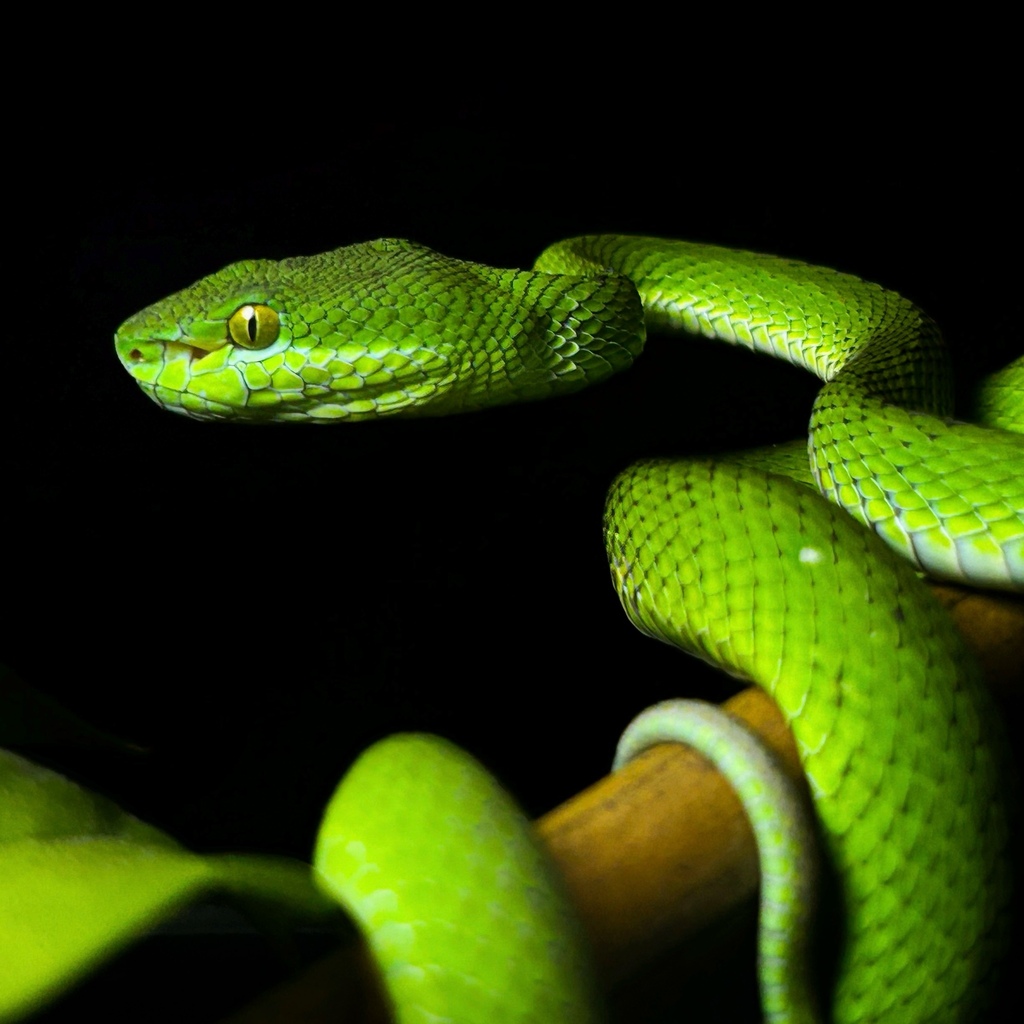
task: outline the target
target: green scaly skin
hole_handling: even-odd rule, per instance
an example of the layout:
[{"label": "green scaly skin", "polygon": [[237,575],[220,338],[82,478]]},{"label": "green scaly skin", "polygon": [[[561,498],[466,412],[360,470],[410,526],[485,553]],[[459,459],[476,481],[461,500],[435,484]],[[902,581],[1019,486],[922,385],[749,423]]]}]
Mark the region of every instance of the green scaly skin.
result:
[{"label": "green scaly skin", "polygon": [[602,1018],[584,938],[558,879],[538,847],[521,812],[491,776],[464,751],[434,736],[402,734],[381,741],[363,753],[346,775],[329,804],[313,859],[323,886],[356,914],[376,956],[400,1024],[435,1024],[439,1021],[523,1024],[527,1021],[590,1024]]},{"label": "green scaly skin", "polygon": [[[841,880],[846,939],[825,1016],[837,1022],[960,1022],[981,1006],[1005,913],[1007,821],[995,756],[985,738],[992,716],[975,665],[915,572],[1015,591],[1024,590],[1024,438],[1018,436],[1024,405],[1021,359],[1006,370],[985,401],[999,430],[952,422],[946,359],[935,324],[903,297],[851,276],[779,258],[656,239],[597,236],[552,245],[528,273],[451,260],[407,241],[380,240],[309,258],[237,263],[131,318],[116,333],[118,357],[151,398],[169,409],[200,418],[325,422],[391,415],[443,415],[579,389],[629,366],[644,344],[644,321],[747,346],[803,365],[826,381],[813,407],[806,463],[791,470],[783,457],[766,472],[755,463],[639,463],[614,482],[606,508],[605,527],[613,580],[635,625],[767,688],[790,721],[809,778],[825,843]],[[399,784],[407,800],[429,806],[435,821],[454,821],[461,787],[442,793],[425,772],[395,766],[374,747],[358,784],[343,783],[338,821],[361,818],[371,839],[351,836],[345,853],[318,848],[317,865],[368,930],[393,936],[377,945],[402,1022],[453,1012],[458,1021],[553,1019],[526,994],[566,984],[532,961],[516,961],[538,984],[524,985],[503,968],[478,958],[471,983],[465,973],[463,878],[481,874],[476,843],[445,845],[450,884],[397,861],[402,840],[374,789]],[[773,1022],[817,1019],[773,910],[762,904],[761,973],[766,1013]],[[789,847],[778,844],[777,805],[771,784],[754,783],[768,798],[746,802],[759,839],[766,889],[797,901]],[[561,937],[556,921],[569,914],[555,888],[538,882],[533,910],[529,928],[572,951],[558,963],[582,961],[571,929]],[[749,758],[692,738],[735,779],[750,772]],[[595,1020],[587,983],[579,983],[577,1017],[564,1008],[557,1020]],[[498,879],[521,878],[535,855],[518,853],[515,868],[486,866]],[[459,757],[448,746],[417,738],[440,764]],[[527,912],[521,902],[498,917]]]},{"label": "green scaly skin", "polygon": [[[679,646],[764,687],[778,703],[794,734],[831,860],[841,880],[846,944],[828,1019],[841,1024],[860,1022],[961,1022],[982,1003],[1002,938],[1008,888],[1006,811],[997,757],[989,744],[997,730],[976,663],[912,568],[837,508],[784,477],[758,473],[734,464],[656,462],[633,466],[618,478],[609,494],[605,529],[617,591],[630,618],[642,631]],[[762,1000],[768,1021],[812,1021],[811,996],[798,987],[789,962],[772,957],[764,936],[778,930],[762,902],[760,951]],[[752,821],[776,819],[777,810],[744,802]],[[728,775],[742,769],[690,737]],[[759,843],[764,874],[766,848]]]}]

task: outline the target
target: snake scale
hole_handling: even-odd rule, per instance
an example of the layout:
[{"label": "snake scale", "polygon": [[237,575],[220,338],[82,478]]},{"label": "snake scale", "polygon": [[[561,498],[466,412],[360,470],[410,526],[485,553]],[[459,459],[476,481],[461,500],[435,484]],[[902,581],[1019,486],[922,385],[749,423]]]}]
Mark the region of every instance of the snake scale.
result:
[{"label": "snake scale", "polygon": [[[806,444],[727,460],[638,463],[612,483],[604,515],[612,581],[633,624],[768,690],[790,722],[815,802],[817,825],[789,821],[786,799],[756,771],[742,737],[724,742],[716,713],[670,706],[645,713],[624,735],[619,761],[667,734],[686,739],[715,761],[743,794],[763,858],[759,973],[766,1018],[774,1022],[960,1022],[979,1013],[1007,923],[1009,815],[989,708],[976,665],[921,582],[920,573],[1015,592],[1024,585],[1024,357],[994,382],[986,427],[954,421],[946,355],[935,323],[904,297],[853,276],[779,257],[651,238],[591,236],[554,244],[525,272],[451,259],[409,241],[384,239],[310,257],[236,263],[130,318],[116,333],[117,356],[146,393],[162,407],[200,419],[318,423],[466,412],[580,390],[632,365],[650,328],[702,335],[787,359],[822,378]],[[357,760],[329,807],[314,861],[325,882],[367,929],[401,1022],[593,1021],[602,1013],[571,911],[508,798],[465,753],[433,737],[410,735],[383,740]],[[802,835],[819,829],[838,880],[845,931],[834,985],[822,993],[806,982],[802,956],[807,905]]]}]

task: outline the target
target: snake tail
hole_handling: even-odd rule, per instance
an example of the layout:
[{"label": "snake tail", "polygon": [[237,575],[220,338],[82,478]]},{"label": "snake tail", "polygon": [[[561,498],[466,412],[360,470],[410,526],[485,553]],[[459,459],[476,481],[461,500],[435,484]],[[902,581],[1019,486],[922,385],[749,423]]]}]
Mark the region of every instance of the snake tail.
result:
[{"label": "snake tail", "polygon": [[672,699],[646,709],[630,723],[618,743],[613,769],[617,770],[656,743],[680,742],[699,752],[723,774],[741,800],[753,830],[761,862],[758,971],[763,1011],[769,1024],[785,1021],[791,1024],[812,1024],[819,1019],[816,994],[811,982],[809,942],[817,892],[818,868],[815,827],[804,797],[762,741],[742,723],[717,706],[701,701]]}]

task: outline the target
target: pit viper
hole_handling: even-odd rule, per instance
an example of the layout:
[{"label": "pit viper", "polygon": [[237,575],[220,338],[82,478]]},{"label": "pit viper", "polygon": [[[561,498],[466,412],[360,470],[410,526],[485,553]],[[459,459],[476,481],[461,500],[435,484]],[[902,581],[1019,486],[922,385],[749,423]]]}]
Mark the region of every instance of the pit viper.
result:
[{"label": "pit viper", "polygon": [[[648,461],[628,468],[610,487],[604,529],[612,579],[626,612],[637,627],[767,689],[790,722],[814,800],[817,824],[787,824],[786,799],[754,772],[743,742],[722,741],[715,714],[669,706],[648,711],[624,736],[621,761],[669,731],[700,747],[743,791],[763,859],[759,973],[766,1018],[774,1022],[955,1022],[971,1019],[982,1003],[1007,916],[1009,820],[989,710],[976,665],[919,579],[921,574],[1015,592],[1024,585],[1024,357],[1009,366],[989,390],[990,427],[954,421],[947,356],[936,325],[907,298],[854,276],[784,258],[654,238],[591,236],[554,244],[525,272],[451,259],[407,240],[383,239],[310,257],[237,262],[131,317],[116,331],[117,356],[145,393],[164,408],[199,419],[318,423],[461,413],[570,393],[627,368],[641,352],[647,329],[679,331],[740,345],[802,365],[823,380],[800,451],[754,452],[734,460]],[[402,735],[382,741],[357,760],[331,802],[314,860],[324,885],[349,907],[369,934],[400,1022],[580,1022],[600,1019],[599,1002],[571,910],[509,799],[469,756],[434,736]],[[845,930],[834,984],[822,993],[807,983],[798,951],[807,925],[800,834],[818,830],[838,881]],[[686,726],[663,725],[681,712]]]}]

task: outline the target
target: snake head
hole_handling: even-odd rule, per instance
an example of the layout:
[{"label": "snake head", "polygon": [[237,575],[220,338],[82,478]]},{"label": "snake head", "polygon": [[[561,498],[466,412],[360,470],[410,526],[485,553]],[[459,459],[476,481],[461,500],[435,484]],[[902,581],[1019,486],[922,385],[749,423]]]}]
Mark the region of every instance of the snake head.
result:
[{"label": "snake head", "polygon": [[235,263],[135,315],[119,327],[114,340],[120,361],[146,393],[161,406],[193,417],[262,421],[330,421],[374,418],[390,414],[438,415],[539,398],[584,387],[628,366],[643,344],[642,310],[635,288],[618,274],[576,275],[502,269],[453,259],[411,242],[383,238],[311,257]]},{"label": "snake head", "polygon": [[446,389],[449,372],[444,328],[435,322],[444,312],[437,306],[432,319],[415,299],[423,286],[401,279],[410,253],[431,252],[409,243],[385,239],[315,256],[276,261],[240,261],[145,309],[123,323],[114,336],[119,361],[148,395],[164,408],[197,418],[260,421],[327,421],[376,417],[428,402]]}]

